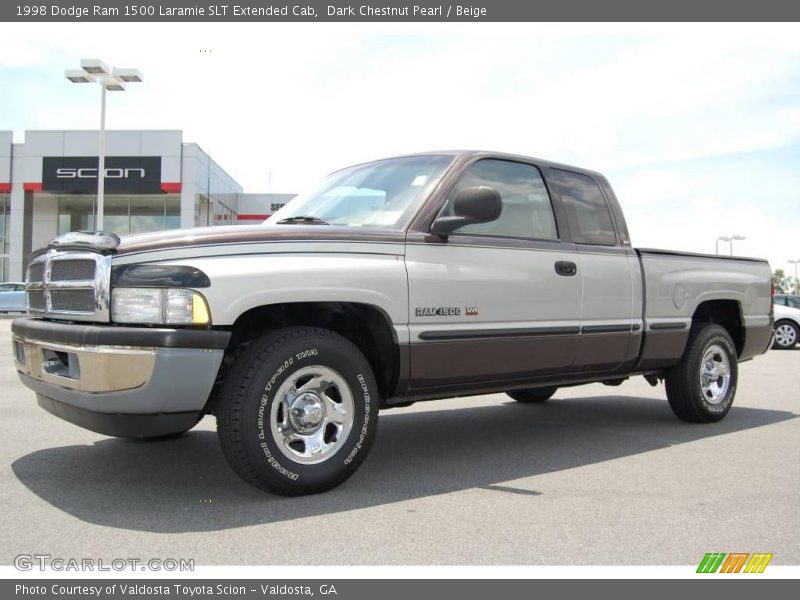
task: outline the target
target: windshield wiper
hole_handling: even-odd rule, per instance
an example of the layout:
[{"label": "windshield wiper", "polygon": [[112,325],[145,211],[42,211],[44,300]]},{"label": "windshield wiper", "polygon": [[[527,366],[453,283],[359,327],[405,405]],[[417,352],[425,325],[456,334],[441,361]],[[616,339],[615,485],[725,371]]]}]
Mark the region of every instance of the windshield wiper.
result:
[{"label": "windshield wiper", "polygon": [[330,224],[324,220],[317,217],[304,215],[299,215],[282,219],[276,222],[279,224],[307,224],[326,225]]}]

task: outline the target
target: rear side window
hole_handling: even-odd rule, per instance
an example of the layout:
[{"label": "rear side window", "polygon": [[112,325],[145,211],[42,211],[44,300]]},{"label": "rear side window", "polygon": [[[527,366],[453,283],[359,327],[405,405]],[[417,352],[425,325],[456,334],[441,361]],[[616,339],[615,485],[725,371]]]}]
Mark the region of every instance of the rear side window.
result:
[{"label": "rear side window", "polygon": [[557,229],[549,196],[539,169],[531,165],[503,160],[491,159],[482,159],[473,164],[454,189],[448,202],[447,214],[452,214],[452,206],[453,200],[460,189],[472,186],[488,186],[496,189],[502,198],[502,212],[497,220],[487,223],[466,225],[458,229],[457,233],[494,236],[554,240],[558,238]]},{"label": "rear side window", "polygon": [[614,246],[616,242],[616,237],[610,213],[600,189],[593,179],[585,175],[558,169],[551,169],[552,179],[561,197],[574,242],[581,243]]}]

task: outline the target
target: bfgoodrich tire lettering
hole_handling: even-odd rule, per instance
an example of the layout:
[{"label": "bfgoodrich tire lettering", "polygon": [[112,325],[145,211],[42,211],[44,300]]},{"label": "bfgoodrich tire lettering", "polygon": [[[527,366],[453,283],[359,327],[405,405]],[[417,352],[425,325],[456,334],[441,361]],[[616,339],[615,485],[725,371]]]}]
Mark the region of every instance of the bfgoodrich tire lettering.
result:
[{"label": "bfgoodrich tire lettering", "polygon": [[225,380],[217,413],[219,438],[226,458],[236,472],[246,481],[257,488],[284,495],[300,495],[326,491],[345,481],[363,461],[375,436],[378,413],[378,391],[369,363],[351,342],[326,329],[297,327],[279,330],[256,341],[239,357]]},{"label": "bfgoodrich tire lettering", "polygon": [[683,421],[704,423],[719,421],[729,412],[735,396],[738,378],[737,354],[731,336],[723,327],[713,324],[696,324],[692,328],[684,355],[679,364],[672,368],[666,374],[665,381],[668,401],[674,413]]}]

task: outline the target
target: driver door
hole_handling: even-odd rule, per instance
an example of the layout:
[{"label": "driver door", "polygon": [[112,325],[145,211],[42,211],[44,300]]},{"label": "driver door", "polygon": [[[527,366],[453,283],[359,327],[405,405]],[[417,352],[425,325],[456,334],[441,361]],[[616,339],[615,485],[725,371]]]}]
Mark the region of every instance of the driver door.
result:
[{"label": "driver door", "polygon": [[574,362],[579,332],[582,288],[578,256],[573,243],[560,241],[549,194],[539,169],[533,164],[497,159],[481,159],[472,164],[451,193],[445,211],[446,215],[458,190],[470,186],[490,186],[500,193],[503,208],[499,219],[488,223],[467,225],[455,231],[446,239],[431,235],[410,239],[405,253],[409,280],[410,366],[410,388],[415,389],[449,387],[478,382],[526,380],[568,371]]}]

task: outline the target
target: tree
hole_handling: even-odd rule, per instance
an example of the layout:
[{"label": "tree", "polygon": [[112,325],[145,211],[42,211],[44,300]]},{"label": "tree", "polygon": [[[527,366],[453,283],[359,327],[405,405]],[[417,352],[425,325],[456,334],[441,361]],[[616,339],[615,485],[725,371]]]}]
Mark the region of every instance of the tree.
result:
[{"label": "tree", "polygon": [[793,277],[786,275],[783,269],[778,268],[773,272],[772,281],[775,287],[776,293],[783,294],[797,293],[798,283]]}]

